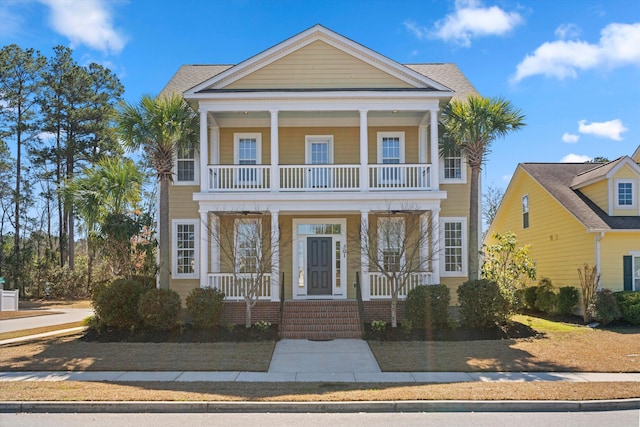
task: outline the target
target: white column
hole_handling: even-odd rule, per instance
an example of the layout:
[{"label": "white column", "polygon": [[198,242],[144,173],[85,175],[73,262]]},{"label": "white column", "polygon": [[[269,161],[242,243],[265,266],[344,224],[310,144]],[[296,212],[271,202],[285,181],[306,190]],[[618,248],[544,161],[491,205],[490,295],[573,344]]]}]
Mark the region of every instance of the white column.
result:
[{"label": "white column", "polygon": [[367,110],[360,110],[360,184],[360,191],[364,192],[368,191],[369,187],[368,156],[368,120],[367,116],[368,112]]},{"label": "white column", "polygon": [[209,286],[208,280],[209,266],[209,241],[210,231],[208,219],[208,211],[199,211],[200,217],[200,257],[199,263],[200,265],[200,287],[205,287]]},{"label": "white column", "polygon": [[209,187],[208,161],[209,155],[208,127],[207,120],[207,112],[200,110],[200,142],[199,157],[200,161],[199,163],[200,191],[203,192],[208,191]]},{"label": "white column", "polygon": [[430,110],[431,143],[430,146],[431,180],[431,190],[439,190],[439,155],[438,132],[438,108],[434,108]]},{"label": "white column", "polygon": [[279,301],[280,297],[280,284],[279,280],[280,272],[279,264],[280,264],[279,254],[280,246],[279,213],[278,211],[271,211],[271,250],[272,255],[271,278],[271,301]]},{"label": "white column", "polygon": [[439,207],[431,210],[431,223],[432,231],[431,229],[432,239],[431,257],[432,273],[432,284],[440,284],[440,252],[443,247],[441,240],[440,225],[439,215],[440,209]]},{"label": "white column", "polygon": [[271,122],[271,145],[270,143],[271,150],[270,154],[271,156],[270,181],[271,191],[275,192],[279,191],[279,147],[278,110],[270,110]]},{"label": "white column", "polygon": [[[363,301],[370,301],[370,289],[369,266],[369,257],[366,251],[368,244],[364,244],[361,240],[360,244],[361,250],[361,274],[360,283]],[[361,228],[360,239],[368,239],[369,223],[368,218],[369,214],[369,210],[361,210]]]}]

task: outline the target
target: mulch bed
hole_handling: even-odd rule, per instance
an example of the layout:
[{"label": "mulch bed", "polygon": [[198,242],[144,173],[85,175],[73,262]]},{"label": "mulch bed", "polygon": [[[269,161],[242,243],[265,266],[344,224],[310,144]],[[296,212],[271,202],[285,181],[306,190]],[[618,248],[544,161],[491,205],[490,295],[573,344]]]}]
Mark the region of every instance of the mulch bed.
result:
[{"label": "mulch bed", "polygon": [[197,329],[188,324],[180,328],[168,331],[120,328],[100,329],[88,328],[80,339],[89,342],[121,342],[160,343],[164,342],[181,343],[233,342],[266,341],[278,340],[278,326],[273,324],[266,330],[262,330],[255,327],[247,328],[243,325],[235,325],[229,328],[220,326],[212,329]]},{"label": "mulch bed", "polygon": [[370,324],[365,324],[365,339],[369,339],[387,341],[462,341],[495,340],[539,337],[540,333],[528,326],[518,322],[512,322],[506,325],[497,326],[490,328],[445,328],[429,329],[413,328],[410,330],[406,330],[401,327],[395,328],[387,327],[383,333],[372,333]]}]

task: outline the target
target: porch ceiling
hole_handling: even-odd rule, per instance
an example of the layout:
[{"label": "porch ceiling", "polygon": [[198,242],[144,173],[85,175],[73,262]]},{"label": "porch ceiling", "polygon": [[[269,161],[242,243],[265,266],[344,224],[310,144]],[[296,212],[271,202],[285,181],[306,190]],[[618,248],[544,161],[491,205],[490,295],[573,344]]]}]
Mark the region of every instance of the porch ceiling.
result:
[{"label": "porch ceiling", "polygon": [[[315,126],[332,127],[356,127],[360,125],[359,111],[279,111],[278,116],[279,127],[311,127]],[[209,114],[220,127],[269,127],[271,122],[269,111],[230,111]],[[426,111],[369,111],[368,116],[368,126],[418,126],[426,116]]]}]

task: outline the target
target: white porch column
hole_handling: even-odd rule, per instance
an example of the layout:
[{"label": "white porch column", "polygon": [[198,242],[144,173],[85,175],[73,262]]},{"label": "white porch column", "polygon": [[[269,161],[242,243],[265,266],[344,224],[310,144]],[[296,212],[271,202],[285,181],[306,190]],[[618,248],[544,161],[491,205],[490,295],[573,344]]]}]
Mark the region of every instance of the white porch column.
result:
[{"label": "white porch column", "polygon": [[200,110],[200,139],[199,160],[200,191],[203,192],[208,191],[209,187],[209,175],[208,170],[209,146],[208,135],[207,112]]},{"label": "white porch column", "polygon": [[432,239],[431,257],[432,275],[432,284],[440,284],[440,252],[443,247],[441,240],[440,225],[439,216],[440,208],[435,208],[431,210],[431,223],[432,231],[431,229]]},{"label": "white porch column", "polygon": [[431,182],[431,189],[435,191],[439,190],[439,159],[438,126],[438,108],[434,108],[430,110],[431,144],[430,143]]},{"label": "white porch column", "polygon": [[270,183],[271,191],[275,192],[279,191],[279,147],[278,110],[270,110],[271,124],[271,143],[270,145],[271,149],[270,154],[271,158],[270,177]]},{"label": "white porch column", "polygon": [[[360,242],[361,252],[361,274],[360,283],[363,301],[370,301],[370,289],[369,266],[369,262],[368,255],[365,250],[367,245],[365,245]],[[364,239],[368,238],[366,234],[368,233],[369,224],[368,220],[369,214],[369,210],[361,210],[361,222],[360,226],[361,228],[360,238]]]},{"label": "white porch column", "polygon": [[368,153],[368,110],[360,110],[360,184],[360,191],[365,192],[369,190]]},{"label": "white porch column", "polygon": [[209,267],[209,243],[210,229],[208,219],[208,212],[200,210],[199,212],[200,216],[200,256],[199,262],[200,268],[200,287],[208,287],[209,285],[208,279]]},{"label": "white porch column", "polygon": [[280,260],[279,257],[280,241],[279,218],[279,211],[271,211],[271,244],[272,256],[271,279],[271,301],[279,301],[280,297],[280,284],[279,279],[280,271],[279,264]]}]

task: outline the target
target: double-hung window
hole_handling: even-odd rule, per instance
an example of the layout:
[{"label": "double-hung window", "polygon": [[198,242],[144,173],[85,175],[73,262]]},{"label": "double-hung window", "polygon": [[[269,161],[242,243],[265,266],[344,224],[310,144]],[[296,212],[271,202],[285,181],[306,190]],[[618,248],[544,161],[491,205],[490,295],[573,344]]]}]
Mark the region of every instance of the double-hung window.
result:
[{"label": "double-hung window", "polygon": [[386,166],[390,165],[404,164],[405,147],[404,132],[378,132],[378,163],[382,165],[379,176],[380,184],[390,184],[401,183],[403,179],[402,169],[398,167]]},{"label": "double-hung window", "polygon": [[248,165],[256,165],[261,163],[261,134],[257,133],[238,133],[234,135],[234,163],[241,166],[236,175],[237,184],[240,186],[247,186],[260,185],[261,181],[260,169],[256,168],[246,167]]},{"label": "double-hung window", "polygon": [[441,241],[443,246],[442,267],[442,276],[466,276],[467,272],[466,257],[467,248],[466,243],[467,238],[466,231],[466,218],[443,218],[441,222],[442,229],[441,234]]},{"label": "double-hung window", "polygon": [[199,273],[198,270],[198,249],[199,219],[174,219],[172,223],[173,232],[172,234],[173,246],[172,255],[173,260],[172,265],[172,274],[173,278],[197,278]]},{"label": "double-hung window", "polygon": [[522,195],[522,226],[524,229],[529,228],[529,200],[528,195],[524,195],[523,197]]},{"label": "double-hung window", "polygon": [[466,183],[466,164],[463,160],[463,157],[460,150],[457,150],[448,156],[440,158],[440,175],[442,183]]},{"label": "double-hung window", "polygon": [[177,149],[175,164],[175,174],[176,176],[175,183],[179,185],[181,184],[186,185],[192,185],[197,183],[197,172],[196,165],[197,157],[195,148],[181,147]]},{"label": "double-hung window", "polygon": [[259,257],[262,238],[261,229],[261,223],[259,219],[235,219],[235,240],[236,260],[235,264],[236,270],[240,273],[256,273],[259,269],[260,255]]},{"label": "double-hung window", "polygon": [[390,272],[400,272],[402,269],[402,264],[403,246],[405,242],[404,235],[404,219],[400,217],[378,217],[378,239],[380,264],[385,271]]}]

